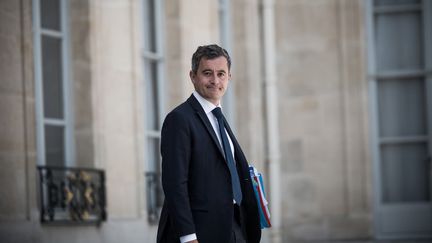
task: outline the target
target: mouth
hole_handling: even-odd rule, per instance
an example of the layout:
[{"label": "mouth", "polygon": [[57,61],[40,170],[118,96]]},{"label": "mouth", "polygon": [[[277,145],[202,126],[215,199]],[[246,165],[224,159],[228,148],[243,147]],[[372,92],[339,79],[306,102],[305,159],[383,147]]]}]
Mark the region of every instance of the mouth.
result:
[{"label": "mouth", "polygon": [[217,91],[222,89],[215,86],[207,86],[207,89],[212,90],[216,90]]}]

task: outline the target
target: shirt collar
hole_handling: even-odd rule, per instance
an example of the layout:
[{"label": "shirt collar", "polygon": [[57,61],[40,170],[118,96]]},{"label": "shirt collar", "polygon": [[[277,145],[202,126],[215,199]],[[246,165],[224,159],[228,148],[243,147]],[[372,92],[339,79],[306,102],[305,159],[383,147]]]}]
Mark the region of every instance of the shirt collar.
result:
[{"label": "shirt collar", "polygon": [[210,113],[211,111],[217,107],[218,107],[222,108],[220,104],[217,106],[214,105],[214,104],[207,100],[203,97],[196,91],[194,91],[193,94],[200,104],[204,110],[206,114]]}]

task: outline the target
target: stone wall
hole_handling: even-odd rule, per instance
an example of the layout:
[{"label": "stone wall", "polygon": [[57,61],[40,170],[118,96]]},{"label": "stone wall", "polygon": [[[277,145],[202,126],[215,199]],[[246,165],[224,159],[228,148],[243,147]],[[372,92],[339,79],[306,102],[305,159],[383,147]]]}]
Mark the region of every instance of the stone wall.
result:
[{"label": "stone wall", "polygon": [[166,74],[165,91],[167,94],[165,98],[166,102],[164,109],[166,113],[187,99],[191,94],[194,89],[189,77],[189,72],[191,69],[191,58],[193,54],[198,46],[213,43],[219,44],[218,8],[217,1],[205,0],[189,0],[187,1],[181,1],[165,2],[165,22],[164,39],[166,50]]},{"label": "stone wall", "polygon": [[285,239],[331,239],[362,238],[370,236],[371,225],[370,216],[371,212],[369,191],[371,183],[370,160],[368,153],[367,104],[367,86],[365,74],[365,47],[363,1],[320,0],[316,1],[280,1],[276,6],[277,60],[280,120],[282,163],[283,204]]},{"label": "stone wall", "polygon": [[93,142],[94,138],[92,100],[92,76],[91,63],[90,40],[91,33],[90,10],[89,1],[71,1],[69,6],[70,12],[70,40],[71,65],[73,85],[73,104],[75,117],[74,122],[75,141],[76,147],[75,157],[77,166],[90,167],[94,167],[94,146]]},{"label": "stone wall", "polygon": [[[147,224],[144,169],[146,165],[145,120],[145,85],[142,67],[142,6],[139,0],[70,1],[71,62],[74,102],[76,157],[78,166],[101,168],[105,170],[108,201],[108,220],[99,227],[47,227],[39,223],[36,183],[36,132],[33,66],[32,0],[1,0],[0,5],[0,152],[0,195],[9,195],[0,201],[0,238],[6,242],[153,242],[157,227]],[[365,53],[364,0],[289,0],[275,0],[275,7],[278,101],[280,131],[283,238],[284,242],[331,239],[357,239],[371,237],[371,175],[368,140],[367,85],[365,75]],[[231,86],[235,89],[236,134],[249,161],[262,171],[267,172],[262,60],[261,0],[233,0],[231,4],[232,55],[233,61]],[[186,99],[194,89],[189,79],[190,59],[198,44],[220,43],[217,0],[189,0],[185,1],[165,1],[164,10],[165,81],[164,85],[165,113]]]},{"label": "stone wall", "polygon": [[96,167],[105,169],[108,200],[108,211],[111,218],[134,218],[138,217],[142,203],[139,196],[140,181],[143,177],[143,161],[138,161],[140,150],[144,148],[137,137],[138,131],[143,120],[143,113],[139,112],[139,106],[143,100],[142,92],[139,88],[142,82],[139,68],[140,50],[136,39],[137,23],[136,15],[138,11],[137,1],[92,1],[90,5],[90,26],[91,32],[90,39],[92,107],[93,112],[94,142],[95,150],[94,163]]},{"label": "stone wall", "polygon": [[120,242],[152,242],[156,236],[156,227],[148,225],[146,213],[144,176],[143,171],[145,160],[142,123],[144,119],[143,102],[143,84],[140,52],[141,38],[141,3],[135,0],[125,1],[71,1],[68,7],[70,35],[70,69],[72,84],[74,126],[76,149],[75,154],[76,166],[93,167],[105,170],[106,174],[107,202],[108,221],[99,226],[49,226],[39,223],[39,217],[36,138],[35,91],[33,69],[32,0],[6,0],[0,2],[0,72],[1,76],[0,89],[0,185],[0,192],[3,198],[0,202],[0,238],[2,242]]},{"label": "stone wall", "polygon": [[250,1],[234,1],[231,3],[232,13],[232,54],[233,58],[231,86],[235,87],[234,99],[235,99],[237,137],[250,163],[254,164],[260,171],[265,171],[265,153],[264,114],[263,91],[262,57],[261,48],[259,4],[256,0]]},{"label": "stone wall", "polygon": [[0,2],[0,96],[0,189],[0,193],[3,198],[0,202],[0,219],[8,221],[21,220],[28,220],[30,216],[30,208],[34,200],[33,195],[34,188],[36,152],[35,131],[33,66],[31,24],[31,5],[26,1],[15,1],[9,0]]}]

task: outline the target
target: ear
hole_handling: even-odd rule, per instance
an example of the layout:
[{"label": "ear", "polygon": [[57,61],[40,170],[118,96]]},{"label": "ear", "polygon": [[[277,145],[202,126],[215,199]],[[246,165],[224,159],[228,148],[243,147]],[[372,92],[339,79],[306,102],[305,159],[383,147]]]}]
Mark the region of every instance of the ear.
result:
[{"label": "ear", "polygon": [[195,73],[191,70],[190,69],[189,75],[191,80],[194,85],[195,83],[195,77],[196,77]]}]

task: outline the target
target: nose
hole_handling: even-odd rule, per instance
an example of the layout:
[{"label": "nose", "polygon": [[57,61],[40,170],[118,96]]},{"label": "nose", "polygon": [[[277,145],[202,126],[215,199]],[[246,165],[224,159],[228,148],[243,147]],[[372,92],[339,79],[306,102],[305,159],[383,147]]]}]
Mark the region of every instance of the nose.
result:
[{"label": "nose", "polygon": [[210,81],[212,84],[216,84],[219,83],[220,79],[217,75],[217,73],[216,73],[212,75],[210,79]]},{"label": "nose", "polygon": [[218,80],[217,75],[215,74],[213,75],[211,75],[210,80],[211,85],[212,84],[216,84]]}]

